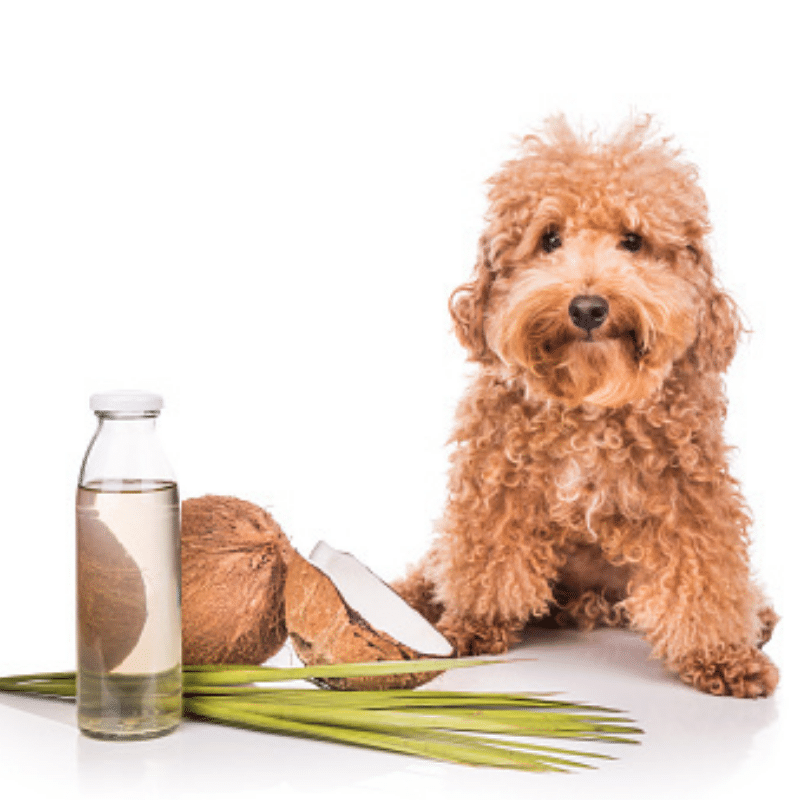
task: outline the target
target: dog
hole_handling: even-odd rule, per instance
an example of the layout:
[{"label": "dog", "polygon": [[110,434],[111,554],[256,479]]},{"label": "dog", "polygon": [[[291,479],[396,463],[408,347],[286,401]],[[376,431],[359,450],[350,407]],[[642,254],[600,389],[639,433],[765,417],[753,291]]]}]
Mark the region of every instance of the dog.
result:
[{"label": "dog", "polygon": [[761,649],[778,619],[751,575],[748,552],[751,513],[728,466],[723,424],[727,406],[722,376],[731,361],[743,328],[735,301],[720,287],[708,249],[708,209],[695,169],[669,139],[658,136],[650,117],[634,118],[606,140],[574,131],[563,116],[549,119],[539,132],[523,137],[518,155],[489,180],[489,207],[472,280],[455,289],[449,304],[458,339],[478,368],[456,414],[447,505],[429,553],[394,588],[439,628],[459,654],[501,653],[517,641],[530,619],[590,629],[598,625],[628,626],[643,633],[655,655],[687,683],[712,694],[751,697],[769,696],[778,684],[778,669]]}]

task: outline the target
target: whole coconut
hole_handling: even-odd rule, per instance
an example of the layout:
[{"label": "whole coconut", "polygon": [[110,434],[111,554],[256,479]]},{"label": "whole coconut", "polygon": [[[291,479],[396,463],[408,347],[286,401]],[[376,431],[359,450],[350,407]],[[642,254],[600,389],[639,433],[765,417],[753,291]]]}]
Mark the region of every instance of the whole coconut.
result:
[{"label": "whole coconut", "polygon": [[185,664],[231,663],[260,664],[278,651],[287,638],[284,609],[284,586],[287,562],[291,547],[279,526],[265,510],[253,504],[233,497],[207,495],[183,501],[182,507],[181,541],[182,551],[182,616],[183,660]]}]

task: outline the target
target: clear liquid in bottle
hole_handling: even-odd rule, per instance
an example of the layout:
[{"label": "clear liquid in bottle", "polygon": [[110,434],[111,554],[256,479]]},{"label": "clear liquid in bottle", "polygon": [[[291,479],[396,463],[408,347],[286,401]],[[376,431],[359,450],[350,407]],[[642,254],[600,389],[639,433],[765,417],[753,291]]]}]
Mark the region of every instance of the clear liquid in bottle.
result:
[{"label": "clear liquid in bottle", "polygon": [[177,485],[172,481],[121,479],[105,479],[79,485],[76,504],[77,554],[78,668],[77,697],[79,728],[89,736],[108,739],[140,739],[163,735],[175,729],[181,717],[180,558],[179,502]]}]

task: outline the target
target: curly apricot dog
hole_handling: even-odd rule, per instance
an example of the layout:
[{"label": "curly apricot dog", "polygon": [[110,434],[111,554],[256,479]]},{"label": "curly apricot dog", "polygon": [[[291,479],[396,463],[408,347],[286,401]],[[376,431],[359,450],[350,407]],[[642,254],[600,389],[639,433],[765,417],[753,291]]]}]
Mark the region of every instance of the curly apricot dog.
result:
[{"label": "curly apricot dog", "polygon": [[727,466],[723,427],[726,405],[721,375],[732,359],[741,327],[735,304],[717,283],[705,240],[710,230],[704,194],[696,182],[696,171],[667,140],[654,137],[648,119],[636,120],[607,141],[575,134],[561,117],[549,120],[542,134],[525,137],[519,157],[506,164],[490,181],[489,210],[472,281],[455,290],[449,305],[459,339],[479,369],[457,413],[448,504],[431,552],[395,588],[439,627],[461,653],[503,652],[532,617],[585,627],[626,624],[644,633],[658,656],[686,682],[710,693],[749,697],[770,695],[778,681],[778,670],[760,649],[778,619],[752,580],[747,560],[749,511]]}]

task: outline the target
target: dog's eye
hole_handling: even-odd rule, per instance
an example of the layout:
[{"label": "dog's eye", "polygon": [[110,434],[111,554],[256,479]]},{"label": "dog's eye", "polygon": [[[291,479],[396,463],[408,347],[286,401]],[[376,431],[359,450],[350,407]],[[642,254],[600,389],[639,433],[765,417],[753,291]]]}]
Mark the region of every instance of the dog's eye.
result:
[{"label": "dog's eye", "polygon": [[542,250],[546,253],[551,253],[562,245],[558,230],[552,229],[545,232],[542,236],[540,243]]},{"label": "dog's eye", "polygon": [[632,253],[639,251],[643,245],[643,239],[638,233],[626,233],[620,242],[620,246],[624,249]]}]

